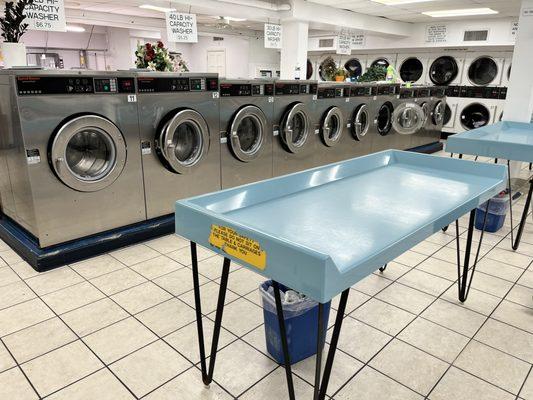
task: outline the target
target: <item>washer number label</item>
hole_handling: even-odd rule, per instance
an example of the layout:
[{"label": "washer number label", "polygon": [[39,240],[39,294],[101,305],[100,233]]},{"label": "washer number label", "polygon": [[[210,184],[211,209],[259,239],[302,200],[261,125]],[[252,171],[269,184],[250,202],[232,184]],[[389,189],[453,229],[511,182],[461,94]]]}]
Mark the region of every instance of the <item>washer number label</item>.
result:
[{"label": "washer number label", "polygon": [[212,94],[212,98],[215,99],[219,99],[219,92],[213,92]]},{"label": "washer number label", "polygon": [[136,103],[137,101],[137,96],[135,94],[132,94],[128,95],[128,102],[131,103]]},{"label": "washer number label", "polygon": [[144,155],[150,155],[152,152],[151,147],[151,143],[148,141],[142,141],[141,144],[141,154]]}]

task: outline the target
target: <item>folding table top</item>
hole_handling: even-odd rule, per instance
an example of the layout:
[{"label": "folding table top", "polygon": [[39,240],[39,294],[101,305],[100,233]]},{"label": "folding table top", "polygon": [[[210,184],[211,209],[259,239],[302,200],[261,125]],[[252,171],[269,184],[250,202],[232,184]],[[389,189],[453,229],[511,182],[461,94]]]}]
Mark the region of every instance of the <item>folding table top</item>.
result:
[{"label": "folding table top", "polygon": [[533,124],[516,122],[503,121],[495,124],[457,134],[448,137],[446,148],[446,152],[490,157],[516,161],[533,162]]},{"label": "folding table top", "polygon": [[211,194],[176,202],[176,233],[229,258],[269,278],[276,280],[321,302],[325,302],[490,198],[505,189],[506,170],[504,166],[397,151],[387,151]]}]

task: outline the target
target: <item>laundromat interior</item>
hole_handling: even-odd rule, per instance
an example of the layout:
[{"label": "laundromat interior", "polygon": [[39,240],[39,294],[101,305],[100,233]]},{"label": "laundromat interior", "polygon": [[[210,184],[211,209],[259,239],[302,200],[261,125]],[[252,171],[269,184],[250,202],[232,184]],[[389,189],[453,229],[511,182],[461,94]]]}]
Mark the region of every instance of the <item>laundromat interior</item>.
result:
[{"label": "laundromat interior", "polygon": [[301,400],[533,400],[533,0],[1,0],[0,9],[0,400]]}]

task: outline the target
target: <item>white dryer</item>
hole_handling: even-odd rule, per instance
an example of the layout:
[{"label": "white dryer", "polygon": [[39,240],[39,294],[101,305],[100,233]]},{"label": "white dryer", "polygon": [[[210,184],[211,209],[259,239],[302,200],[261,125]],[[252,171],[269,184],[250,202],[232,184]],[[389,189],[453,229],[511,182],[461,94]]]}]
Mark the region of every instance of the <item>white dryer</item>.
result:
[{"label": "white dryer", "polygon": [[446,52],[432,53],[430,54],[428,60],[428,72],[426,76],[426,84],[442,86],[457,85],[462,85],[462,77],[465,61],[465,51],[444,51]]},{"label": "white dryer", "polygon": [[[334,60],[337,68],[341,65],[342,60],[341,56],[334,53],[321,53],[309,56],[309,61],[311,64],[313,69],[313,73],[311,75],[311,80],[315,80],[321,82],[331,81],[331,79],[328,80],[324,73],[323,66],[324,63],[327,58],[330,57]],[[302,76],[301,78],[302,80],[307,77]]]},{"label": "white dryer", "polygon": [[505,54],[503,70],[502,75],[502,81],[501,86],[505,87],[509,87],[510,78],[512,67],[513,56],[513,52],[506,52]]},{"label": "white dryer", "polygon": [[405,82],[410,82],[414,84],[425,84],[426,76],[428,73],[428,64],[429,54],[425,53],[407,53],[403,54],[398,54],[397,57],[396,68],[400,78]]},{"label": "white dryer", "polygon": [[366,69],[375,66],[381,66],[386,68],[390,65],[396,68],[397,54],[374,53],[374,54],[368,54]]},{"label": "white dryer", "polygon": [[500,88],[499,89],[499,96],[498,100],[494,119],[494,123],[496,123],[502,121],[503,119],[504,112],[506,99],[507,95],[507,87],[502,87]]},{"label": "white dryer", "polygon": [[353,55],[349,55],[343,56],[341,61],[344,68],[347,72],[348,76],[346,77],[357,80],[360,76],[366,72],[366,68],[368,56],[363,54],[355,54]]},{"label": "white dryer", "polygon": [[505,57],[507,54],[503,52],[466,52],[465,65],[463,72],[462,85],[480,86],[497,86],[501,85],[505,62]]},{"label": "white dryer", "polygon": [[499,101],[499,88],[493,87],[478,87],[474,86],[470,87],[464,86],[461,90],[461,95],[457,112],[457,120],[456,127],[459,132],[466,131],[479,128],[493,123],[496,115],[497,106]]}]

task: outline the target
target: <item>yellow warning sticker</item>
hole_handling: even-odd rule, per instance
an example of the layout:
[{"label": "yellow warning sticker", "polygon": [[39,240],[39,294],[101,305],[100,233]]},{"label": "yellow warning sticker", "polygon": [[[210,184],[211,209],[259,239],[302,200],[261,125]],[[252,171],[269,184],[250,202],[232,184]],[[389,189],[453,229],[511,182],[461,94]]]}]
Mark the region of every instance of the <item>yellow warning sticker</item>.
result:
[{"label": "yellow warning sticker", "polygon": [[261,270],[266,269],[266,259],[267,255],[258,242],[254,240],[241,235],[231,228],[223,226],[212,225],[209,240],[210,244],[218,248],[227,254],[245,262]]}]

